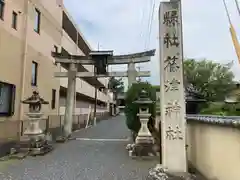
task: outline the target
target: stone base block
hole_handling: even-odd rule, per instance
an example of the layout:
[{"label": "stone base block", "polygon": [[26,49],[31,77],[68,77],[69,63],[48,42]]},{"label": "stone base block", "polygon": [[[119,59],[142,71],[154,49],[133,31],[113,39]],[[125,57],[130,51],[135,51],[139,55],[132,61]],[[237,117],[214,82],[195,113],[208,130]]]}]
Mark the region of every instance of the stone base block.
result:
[{"label": "stone base block", "polygon": [[159,153],[154,151],[154,145],[152,144],[147,143],[143,144],[128,144],[126,148],[128,150],[130,158],[131,157],[152,157],[159,156]]},{"label": "stone base block", "polygon": [[56,138],[56,142],[59,143],[64,143],[70,140],[74,140],[77,138],[73,138],[70,134],[69,136],[59,136]]},{"label": "stone base block", "polygon": [[68,139],[67,138],[63,136],[60,136],[56,138],[56,142],[59,143],[65,143]]},{"label": "stone base block", "polygon": [[136,140],[136,144],[153,144],[154,140],[151,136],[137,136],[135,142]]},{"label": "stone base block", "polygon": [[193,174],[187,173],[176,173],[168,172],[168,170],[159,164],[154,168],[150,169],[147,179],[148,180],[202,180],[201,178]]},{"label": "stone base block", "polygon": [[43,155],[53,150],[53,148],[52,141],[47,137],[49,136],[42,135],[41,136],[37,136],[38,138],[25,137],[21,138],[21,140],[15,147],[11,149],[11,153],[12,157],[25,156],[30,155],[32,156]]}]

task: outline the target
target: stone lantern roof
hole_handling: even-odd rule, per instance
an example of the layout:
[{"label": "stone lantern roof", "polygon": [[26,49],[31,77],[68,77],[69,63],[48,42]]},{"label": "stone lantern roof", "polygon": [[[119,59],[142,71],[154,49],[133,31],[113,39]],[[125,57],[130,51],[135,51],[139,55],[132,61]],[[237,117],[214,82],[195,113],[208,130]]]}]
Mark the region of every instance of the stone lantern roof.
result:
[{"label": "stone lantern roof", "polygon": [[186,78],[184,82],[185,92],[185,97],[187,102],[192,101],[204,102],[207,100],[205,100],[203,95],[193,86],[193,84],[187,82]]}]

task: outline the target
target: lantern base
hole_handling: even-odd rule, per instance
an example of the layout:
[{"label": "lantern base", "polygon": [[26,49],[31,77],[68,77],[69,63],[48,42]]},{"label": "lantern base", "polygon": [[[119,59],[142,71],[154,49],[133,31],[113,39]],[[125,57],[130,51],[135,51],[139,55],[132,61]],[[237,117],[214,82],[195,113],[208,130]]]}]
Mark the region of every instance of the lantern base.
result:
[{"label": "lantern base", "polygon": [[20,141],[16,146],[16,147],[12,149],[16,149],[15,150],[13,157],[15,156],[17,157],[21,154],[25,154],[26,157],[28,155],[33,156],[42,155],[46,154],[51,151],[53,150],[53,146],[51,141],[50,138],[43,134],[42,135],[30,137],[28,136],[22,137]]},{"label": "lantern base", "polygon": [[139,136],[139,134],[136,138],[135,142],[137,143],[135,144],[153,144],[154,142],[154,140],[152,136]]},{"label": "lantern base", "polygon": [[186,172],[182,173],[174,173],[168,172],[168,169],[163,167],[162,165],[158,164],[157,164],[155,168],[150,169],[147,179],[148,180],[200,180],[203,178],[198,176],[197,175]]},{"label": "lantern base", "polygon": [[134,144],[128,144],[126,148],[128,151],[129,156],[132,157],[155,157],[160,155],[159,152],[158,153],[155,149],[157,148],[154,148],[154,144],[153,143],[145,142],[146,143]]}]

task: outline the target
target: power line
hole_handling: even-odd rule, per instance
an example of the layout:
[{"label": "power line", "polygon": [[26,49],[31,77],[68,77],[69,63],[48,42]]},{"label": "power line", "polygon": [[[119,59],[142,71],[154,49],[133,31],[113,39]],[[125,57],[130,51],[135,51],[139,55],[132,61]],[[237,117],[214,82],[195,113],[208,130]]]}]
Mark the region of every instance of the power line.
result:
[{"label": "power line", "polygon": [[229,24],[232,24],[231,21],[229,13],[227,7],[225,0],[223,0],[224,6],[227,16]]},{"label": "power line", "polygon": [[152,0],[151,7],[151,9],[149,13],[148,28],[148,30],[147,35],[148,35],[146,40],[145,43],[145,48],[146,50],[149,46],[151,34],[152,28],[152,24],[154,15],[154,11],[156,3],[155,0]]},{"label": "power line", "polygon": [[149,47],[151,35],[152,30],[152,26],[154,14],[155,4],[155,0],[154,1],[154,3],[152,9],[151,19],[150,26],[149,35],[147,47]]},{"label": "power line", "polygon": [[141,39],[145,39],[142,37],[144,37],[143,33],[144,35],[143,31],[144,23],[144,19],[145,13],[143,5],[141,8],[141,12],[140,25],[140,36],[139,34],[140,38]]},{"label": "power line", "polygon": [[149,14],[147,22],[147,30],[145,38],[144,48],[146,51],[147,47],[148,34],[149,35],[148,33],[151,19],[151,9],[153,1],[154,0],[152,0],[148,2],[150,2],[149,6],[150,4],[149,8],[150,6],[149,13]]},{"label": "power line", "polygon": [[240,16],[240,11],[239,4],[237,0],[235,0],[235,2],[239,16]]},{"label": "power line", "polygon": [[240,64],[240,47],[237,37],[236,32],[233,25],[232,24],[229,13],[227,7],[225,0],[223,0],[224,5],[225,9],[228,19],[230,26],[230,31],[233,43],[238,59],[238,60]]}]

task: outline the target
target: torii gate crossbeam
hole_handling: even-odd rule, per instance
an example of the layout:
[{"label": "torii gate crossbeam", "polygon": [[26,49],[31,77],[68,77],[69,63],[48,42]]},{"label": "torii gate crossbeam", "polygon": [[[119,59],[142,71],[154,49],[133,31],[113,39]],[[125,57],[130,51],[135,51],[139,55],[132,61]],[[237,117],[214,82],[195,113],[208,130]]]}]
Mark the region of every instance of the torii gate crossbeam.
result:
[{"label": "torii gate crossbeam", "polygon": [[[80,78],[83,77],[95,77],[99,78],[104,77],[128,77],[128,72],[108,72],[108,74],[106,75],[95,75],[94,72],[78,72],[77,74],[76,72],[76,77]],[[139,77],[149,77],[150,75],[150,71],[138,71],[140,72],[136,72],[136,76]],[[68,72],[55,72],[54,75],[56,77],[66,77],[68,76]]]},{"label": "torii gate crossbeam", "polygon": [[[148,62],[152,59],[150,58],[155,55],[155,49],[149,51],[138,53],[123,55],[119,55],[110,57],[108,60],[107,64],[109,65],[113,65],[135,63],[141,63]],[[56,63],[73,63],[85,65],[91,65],[93,64],[93,60],[89,56],[85,56],[67,55],[62,55],[61,53],[57,53],[53,52],[52,55],[52,56],[56,58]]]}]

